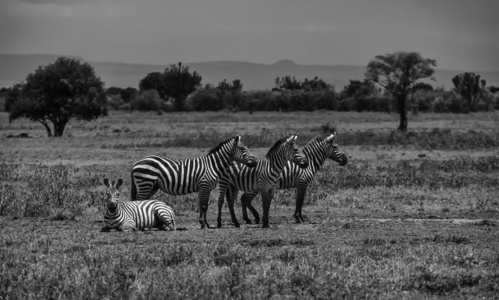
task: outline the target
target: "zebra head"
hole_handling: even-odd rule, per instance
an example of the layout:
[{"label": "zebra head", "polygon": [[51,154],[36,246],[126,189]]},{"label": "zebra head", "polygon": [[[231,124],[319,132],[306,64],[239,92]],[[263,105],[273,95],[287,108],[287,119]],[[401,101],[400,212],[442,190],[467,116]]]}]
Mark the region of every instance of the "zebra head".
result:
[{"label": "zebra head", "polygon": [[340,150],[338,146],[335,142],[336,135],[336,131],[334,133],[327,137],[326,140],[326,156],[331,159],[339,163],[340,166],[343,166],[347,164],[347,156]]},{"label": "zebra head", "polygon": [[294,134],[286,140],[285,145],[285,150],[284,154],[285,154],[287,160],[292,162],[299,166],[299,167],[303,169],[307,168],[309,163],[307,157],[300,151],[295,143],[296,137],[297,139],[297,134]]},{"label": "zebra head", "polygon": [[107,208],[112,214],[116,209],[118,204],[119,198],[119,189],[123,183],[123,179],[118,179],[117,183],[113,181],[111,183],[108,178],[104,178],[104,184],[107,188],[106,195],[107,193],[108,199]]},{"label": "zebra head", "polygon": [[250,152],[247,146],[243,144],[241,140],[241,136],[236,136],[234,139],[235,143],[232,149],[232,160],[238,163],[242,163],[251,168],[255,167],[257,164],[256,159]]}]

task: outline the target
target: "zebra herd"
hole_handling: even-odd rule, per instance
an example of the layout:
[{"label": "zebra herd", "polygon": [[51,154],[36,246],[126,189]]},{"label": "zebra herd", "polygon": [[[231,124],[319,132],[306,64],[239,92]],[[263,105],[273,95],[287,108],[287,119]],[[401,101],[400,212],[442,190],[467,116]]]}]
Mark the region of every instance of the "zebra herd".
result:
[{"label": "zebra herd", "polygon": [[296,208],[294,216],[299,224],[303,221],[302,208],[307,187],[328,157],[344,166],[347,162],[346,156],[335,143],[335,133],[323,138],[317,136],[300,151],[295,142],[297,138],[296,134],[277,140],[266,155],[256,159],[242,142],[240,136],[229,138],[210,150],[206,156],[179,160],[150,155],[134,163],[131,173],[131,202],[119,201],[119,188],[123,182],[121,178],[115,183],[104,178],[108,196],[107,209],[104,219],[106,224],[100,231],[119,230],[142,230],[148,228],[157,228],[161,230],[176,230],[175,217],[172,209],[162,201],[149,200],[159,189],[170,195],[180,195],[198,192],[199,220],[202,229],[208,227],[206,216],[211,192],[218,184],[220,188],[218,203],[217,227],[221,228],[221,213],[225,197],[226,197],[232,221],[236,228],[240,226],[234,211],[234,203],[239,190],[244,192],[241,198],[243,210],[243,219],[250,224],[246,209],[250,209],[255,219],[255,223],[259,223],[260,219],[258,212],[251,204],[252,199],[259,193],[261,194],[263,211],[262,222],[263,228],[269,227],[269,212],[274,190],[296,188]]}]

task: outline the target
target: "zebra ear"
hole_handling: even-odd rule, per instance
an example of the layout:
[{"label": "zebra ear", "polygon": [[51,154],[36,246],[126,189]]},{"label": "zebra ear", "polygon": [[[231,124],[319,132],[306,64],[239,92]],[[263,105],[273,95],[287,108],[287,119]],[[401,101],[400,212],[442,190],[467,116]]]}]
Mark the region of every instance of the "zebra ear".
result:
[{"label": "zebra ear", "polygon": [[103,181],[104,185],[108,187],[110,186],[110,184],[109,179],[105,177]]},{"label": "zebra ear", "polygon": [[336,133],[337,132],[333,132],[333,134],[332,134],[326,138],[327,143],[328,142],[332,142],[334,140]]},{"label": "zebra ear", "polygon": [[121,178],[119,179],[118,180],[115,186],[117,189],[123,184],[123,180]]},{"label": "zebra ear", "polygon": [[241,139],[241,135],[237,135],[235,138],[236,143],[240,143]]},{"label": "zebra ear", "polygon": [[292,135],[288,138],[286,142],[289,143],[289,142],[293,142],[296,138],[296,137],[294,134]]}]

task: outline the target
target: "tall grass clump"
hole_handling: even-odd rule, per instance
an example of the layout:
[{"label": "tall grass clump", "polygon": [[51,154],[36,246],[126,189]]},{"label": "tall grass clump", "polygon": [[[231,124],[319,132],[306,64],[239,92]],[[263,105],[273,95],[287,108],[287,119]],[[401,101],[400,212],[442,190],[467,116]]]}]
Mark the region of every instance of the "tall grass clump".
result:
[{"label": "tall grass clump", "polygon": [[[20,217],[45,217],[50,216],[62,218],[71,218],[82,214],[86,208],[97,203],[102,197],[97,193],[92,190],[99,181],[97,175],[90,172],[83,172],[74,167],[63,165],[46,166],[41,164],[33,165],[25,165],[7,164],[3,163],[0,174],[0,191],[2,192],[0,196],[0,215],[10,215]],[[4,171],[8,169],[9,175]]]}]

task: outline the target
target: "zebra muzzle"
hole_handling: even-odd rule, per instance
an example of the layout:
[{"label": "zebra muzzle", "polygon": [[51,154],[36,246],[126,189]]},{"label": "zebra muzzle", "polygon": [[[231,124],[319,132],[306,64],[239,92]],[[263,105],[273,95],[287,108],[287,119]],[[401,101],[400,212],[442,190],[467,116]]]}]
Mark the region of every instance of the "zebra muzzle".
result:
[{"label": "zebra muzzle", "polygon": [[246,166],[249,166],[247,167],[252,168],[256,166],[257,164],[256,159],[253,158],[249,160],[246,164]]}]

